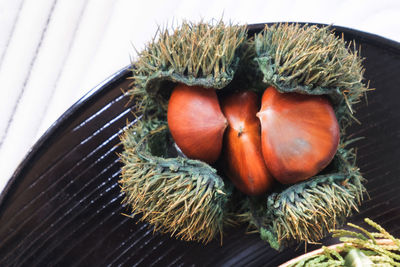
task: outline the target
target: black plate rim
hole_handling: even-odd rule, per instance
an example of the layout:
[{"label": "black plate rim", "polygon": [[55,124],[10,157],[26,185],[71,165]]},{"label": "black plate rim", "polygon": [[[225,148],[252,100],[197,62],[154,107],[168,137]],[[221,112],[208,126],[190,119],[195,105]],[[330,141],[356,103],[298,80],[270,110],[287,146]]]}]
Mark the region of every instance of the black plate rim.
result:
[{"label": "black plate rim", "polygon": [[[86,105],[93,101],[98,97],[107,92],[108,88],[114,83],[120,80],[126,78],[130,75],[132,66],[128,65],[116,72],[92,89],[82,97],[61,115],[47,130],[36,142],[27,153],[23,160],[19,164],[4,188],[0,195],[0,216],[2,214],[8,199],[12,193],[13,189],[21,181],[18,181],[18,177],[22,177],[20,174],[24,172],[31,165],[30,163],[36,154],[41,150],[45,143],[51,139],[56,133],[63,126]],[[297,22],[271,22],[269,23],[260,23],[247,25],[249,31],[261,30],[266,24],[271,25],[281,23],[297,23],[303,25],[315,25],[320,27],[331,26],[334,31],[336,30],[344,33],[345,35],[352,36],[352,39],[358,39],[363,41],[385,49],[400,55],[400,43],[390,39],[374,34],[347,27],[317,23]]]},{"label": "black plate rim", "polygon": [[131,64],[122,68],[118,71],[90,90],[62,114],[45,132],[29,150],[23,160],[19,164],[4,188],[0,195],[0,217],[5,207],[4,207],[10,194],[12,194],[12,190],[16,185],[19,182],[17,178],[29,167],[31,161],[37,153],[41,150],[45,143],[51,139],[56,132],[85,106],[107,92],[108,88],[114,83],[120,80],[128,77],[131,72]]}]

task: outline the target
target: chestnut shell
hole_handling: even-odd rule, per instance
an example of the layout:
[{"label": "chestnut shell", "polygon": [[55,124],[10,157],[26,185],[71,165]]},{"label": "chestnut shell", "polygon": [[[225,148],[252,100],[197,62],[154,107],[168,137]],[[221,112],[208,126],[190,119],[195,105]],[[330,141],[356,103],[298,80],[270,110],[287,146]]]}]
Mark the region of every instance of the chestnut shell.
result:
[{"label": "chestnut shell", "polygon": [[260,127],[260,123],[256,115],[259,108],[259,98],[253,91],[244,91],[231,94],[222,99],[221,104],[222,110],[228,121],[229,125],[225,135],[223,153],[224,171],[238,189],[248,195],[258,195],[266,192],[272,187],[273,180],[265,164],[262,154],[261,148]]},{"label": "chestnut shell", "polygon": [[268,87],[263,95],[261,109],[257,114],[261,122],[262,134],[261,140],[263,156],[268,167],[275,179],[284,184],[290,184],[305,180],[317,174],[329,164],[333,158],[337,150],[340,136],[340,131],[337,119],[333,108],[329,100],[325,96],[306,95],[295,93],[281,93],[273,87]]},{"label": "chestnut shell", "polygon": [[224,132],[227,126],[227,121],[220,108],[219,102],[215,90],[196,86],[189,86],[182,84],[178,84],[173,90],[169,100],[167,116],[169,128],[172,136],[177,145],[187,157],[200,160],[210,164],[214,163],[219,157],[221,153]]}]

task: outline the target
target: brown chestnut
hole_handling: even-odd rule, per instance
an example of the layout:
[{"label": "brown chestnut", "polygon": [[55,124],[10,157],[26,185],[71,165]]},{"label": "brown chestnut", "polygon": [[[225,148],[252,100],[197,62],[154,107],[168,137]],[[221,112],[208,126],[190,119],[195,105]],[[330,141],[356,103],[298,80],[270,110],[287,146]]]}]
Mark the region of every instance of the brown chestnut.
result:
[{"label": "brown chestnut", "polygon": [[261,126],[262,132],[261,137],[262,151],[266,165],[275,179],[284,184],[290,184],[305,180],[317,174],[329,164],[333,158],[337,150],[340,136],[339,127],[333,108],[329,100],[325,96],[307,95],[296,93],[281,93],[273,87],[268,87],[263,95],[261,109],[257,114],[261,122]]},{"label": "brown chestnut", "polygon": [[214,89],[209,89],[197,86],[188,86],[183,84],[179,84],[174,88],[170,97],[168,105],[167,118],[170,131],[173,138],[177,145],[187,157],[194,159],[198,159],[210,164],[215,162],[219,157],[221,152],[224,132],[227,126],[227,121],[222,112],[218,100],[217,95]]},{"label": "brown chestnut", "polygon": [[236,92],[227,96],[221,100],[222,111],[227,119],[229,125],[225,137],[223,151],[223,161],[225,173],[232,181],[237,188],[246,194],[251,195],[256,195],[264,193],[272,186],[273,180],[269,172],[262,156],[260,134],[260,123],[256,115],[259,108],[259,98],[253,91],[246,91],[244,92]]}]

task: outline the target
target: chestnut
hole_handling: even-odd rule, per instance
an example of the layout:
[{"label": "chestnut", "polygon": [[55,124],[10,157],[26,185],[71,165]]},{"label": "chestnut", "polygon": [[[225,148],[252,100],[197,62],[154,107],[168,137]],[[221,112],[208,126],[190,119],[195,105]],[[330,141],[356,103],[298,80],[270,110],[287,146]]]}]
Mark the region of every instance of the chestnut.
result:
[{"label": "chestnut", "polygon": [[333,108],[330,102],[325,96],[307,95],[296,93],[280,93],[275,87],[268,87],[263,95],[261,108],[257,115],[260,120],[262,129],[261,138],[262,151],[266,165],[275,179],[284,184],[290,184],[305,180],[317,174],[329,164],[333,158],[337,150],[339,142],[340,134],[338,122]]},{"label": "chestnut", "polygon": [[182,84],[178,84],[173,90],[170,97],[168,105],[167,118],[169,128],[172,136],[177,145],[187,157],[200,160],[210,164],[214,163],[219,157],[221,153],[224,133],[227,126],[227,121],[220,108],[219,101],[216,93],[214,89],[210,89],[197,86],[190,86]]},{"label": "chestnut", "polygon": [[223,151],[223,166],[226,176],[231,179],[234,185],[242,192],[249,195],[258,195],[266,192],[272,186],[273,180],[268,170],[263,158],[261,148],[260,129],[260,123],[256,115],[260,105],[258,96],[253,91],[245,91],[241,92],[236,92],[225,97],[221,101],[221,109],[228,121],[228,127],[225,136]]}]

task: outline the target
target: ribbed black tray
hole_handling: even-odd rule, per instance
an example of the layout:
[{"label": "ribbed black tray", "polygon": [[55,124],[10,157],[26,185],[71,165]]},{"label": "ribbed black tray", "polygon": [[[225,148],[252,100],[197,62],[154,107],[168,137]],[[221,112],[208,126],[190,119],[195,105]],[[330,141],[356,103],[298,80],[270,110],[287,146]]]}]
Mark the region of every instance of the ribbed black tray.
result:
[{"label": "ribbed black tray", "polygon": [[[153,232],[150,226],[121,215],[127,210],[120,205],[122,198],[118,183],[121,165],[116,154],[121,151],[118,136],[126,125],[127,120],[133,120],[127,98],[120,91],[128,86],[129,69],[125,68],[98,86],[69,109],[40,139],[17,169],[0,197],[0,266],[92,266],[96,265],[159,266],[215,265],[236,266],[275,266],[305,252],[303,246],[290,248],[280,253],[273,250],[256,235],[246,235],[244,229],[227,230],[222,247],[217,239],[207,245],[190,242],[184,242]],[[354,144],[358,149],[358,165],[368,181],[367,187],[370,198],[363,203],[361,212],[348,220],[363,225],[362,220],[366,216],[379,223],[393,234],[400,237],[400,44],[377,36],[336,26],[334,31],[348,40],[355,40],[356,44],[361,46],[362,55],[365,59],[366,78],[376,90],[368,94],[368,101],[364,101],[357,106],[356,116],[363,124],[352,126],[349,133],[355,137],[362,136],[366,138]],[[263,24],[248,26],[253,34],[263,28]],[[333,240],[326,237],[323,244],[331,244]]]}]

